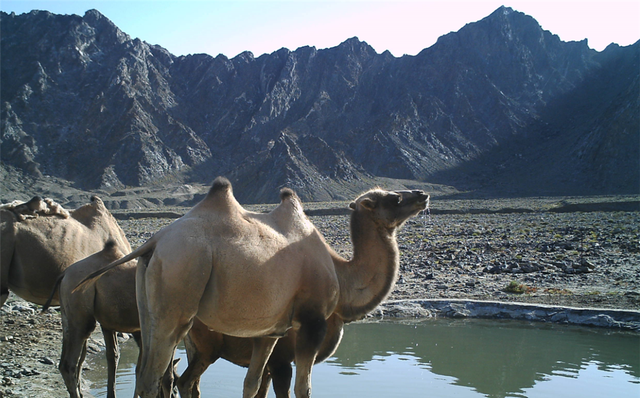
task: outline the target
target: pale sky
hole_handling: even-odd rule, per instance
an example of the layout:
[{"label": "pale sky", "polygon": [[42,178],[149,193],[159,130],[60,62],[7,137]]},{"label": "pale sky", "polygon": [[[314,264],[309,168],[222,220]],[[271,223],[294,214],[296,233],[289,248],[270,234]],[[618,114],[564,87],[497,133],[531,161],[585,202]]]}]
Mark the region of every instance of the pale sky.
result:
[{"label": "pale sky", "polygon": [[485,17],[503,5],[531,16],[546,30],[558,35],[562,41],[578,41],[586,38],[591,48],[602,51],[610,42],[625,46],[640,40],[640,0],[615,1],[541,0],[477,0],[411,0],[407,1],[369,0],[322,1],[316,0],[239,0],[233,1],[211,0],[126,0],[43,0],[39,1],[19,0],[0,0],[0,10],[19,14],[37,9],[59,14],[83,14],[90,9],[97,9],[123,31],[131,36],[165,48],[175,55],[206,53],[213,56],[223,54],[231,58],[244,51],[250,51],[257,57],[284,47],[293,50],[306,45],[322,49],[336,46],[347,39],[356,36],[370,45],[379,53],[389,50],[396,58],[405,54],[413,55],[434,44],[439,37]]}]

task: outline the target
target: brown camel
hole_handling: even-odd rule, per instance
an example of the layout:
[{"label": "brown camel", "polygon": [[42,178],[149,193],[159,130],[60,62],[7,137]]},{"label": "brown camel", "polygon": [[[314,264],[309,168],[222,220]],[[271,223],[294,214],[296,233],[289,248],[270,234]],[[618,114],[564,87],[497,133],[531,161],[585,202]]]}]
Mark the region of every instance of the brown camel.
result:
[{"label": "brown camel", "polygon": [[[116,332],[131,333],[140,346],[140,329],[135,294],[135,260],[121,265],[99,279],[92,285],[85,289],[72,292],[76,285],[93,272],[124,256],[113,241],[108,241],[103,250],[69,266],[58,278],[49,298],[41,311],[47,311],[54,295],[58,293],[62,318],[63,346],[59,368],[71,398],[83,397],[81,390],[81,371],[86,353],[86,343],[99,321],[105,341],[107,362],[107,398],[115,398],[115,380],[119,357],[119,347],[116,337]],[[251,355],[252,345],[251,339],[232,337],[210,331],[197,318],[185,341],[189,358],[189,367],[182,376],[182,397],[199,397],[200,393],[196,382],[209,365],[221,357],[241,366],[248,366]],[[288,396],[291,374],[291,363],[293,359],[294,341],[291,329],[285,337],[278,341],[263,376],[263,385],[257,397],[266,397],[272,373],[277,396]],[[339,317],[333,316],[328,320],[329,328],[316,362],[326,359],[334,352],[342,335],[342,323]],[[163,384],[164,396],[168,396],[167,385]],[[286,395],[281,395],[280,391],[286,391]],[[186,393],[193,389],[194,393]]]},{"label": "brown camel", "polygon": [[247,212],[235,199],[228,179],[218,178],[205,198],[180,219],[160,231],[135,251],[89,277],[87,282],[115,266],[139,257],[136,279],[137,297],[140,314],[143,349],[135,390],[142,398],[155,396],[163,373],[172,358],[176,345],[188,332],[196,317],[214,331],[232,336],[253,338],[252,355],[244,384],[243,397],[253,398],[259,390],[264,369],[277,340],[291,328],[295,329],[296,397],[309,397],[311,369],[327,329],[327,320],[334,312],[345,321],[355,320],[372,310],[387,296],[396,280],[399,260],[395,231],[404,221],[425,209],[428,196],[421,191],[391,192],[376,189],[359,197],[352,205],[352,239],[354,243],[354,261],[343,260],[332,250],[304,214],[299,198],[289,189],[281,190],[281,204],[269,214]]},{"label": "brown camel", "polygon": [[[117,338],[117,332],[132,334],[136,342],[140,347],[140,327],[135,295],[135,286],[136,260],[121,265],[89,287],[81,291],[72,292],[74,288],[89,274],[124,256],[114,241],[108,241],[103,250],[73,264],[64,270],[57,280],[48,300],[44,305],[42,312],[48,309],[54,296],[58,294],[62,319],[63,343],[59,368],[71,398],[81,398],[81,370],[86,354],[87,340],[96,327],[96,321],[100,324],[106,347],[105,351],[107,359],[107,398],[115,398],[115,379],[120,353]],[[165,375],[162,396],[171,396],[170,389],[172,385],[174,369]]]},{"label": "brown camel", "polygon": [[[114,241],[108,241],[103,250],[73,264],[63,271],[52,290],[50,300],[58,292],[62,319],[63,343],[59,368],[71,397],[76,398],[82,397],[81,388],[81,371],[86,352],[86,342],[95,328],[97,320],[100,324],[105,341],[108,369],[107,398],[115,398],[115,376],[119,355],[119,349],[116,337],[116,332],[132,333],[138,342],[140,338],[138,314],[135,297],[135,260],[122,265],[100,279],[89,288],[72,293],[73,288],[90,273],[124,256]],[[49,301],[43,306],[43,312],[50,306]]]},{"label": "brown camel", "polygon": [[[385,203],[377,200],[384,197],[384,192],[374,190],[362,196],[349,206],[353,211],[351,220],[352,236],[363,237],[354,239],[354,258],[349,262],[331,250],[335,267],[342,268],[362,269],[373,266],[376,261],[391,261],[391,275],[393,284],[399,266],[394,232],[410,215],[404,219],[400,216],[386,214],[382,211],[375,212],[369,211],[363,213],[364,209],[370,209],[385,205],[391,212],[400,210],[394,209],[395,203]],[[188,367],[177,382],[182,397],[200,398],[199,379],[209,366],[219,358],[223,358],[241,366],[248,366],[251,355],[251,341],[223,335],[208,329],[203,323],[196,319],[184,341],[189,362]],[[291,363],[294,359],[295,330],[290,329],[285,337],[279,340],[267,364],[267,370],[263,375],[262,384],[256,398],[267,397],[269,382],[272,377],[276,398],[288,398],[292,372]],[[335,313],[327,321],[328,327],[325,338],[318,353],[315,364],[324,361],[337,349],[342,335],[344,320]],[[352,308],[342,311],[347,321],[361,318],[383,300],[391,289],[392,285],[380,300],[376,299],[368,306],[362,306],[359,311]],[[378,226],[375,233],[364,236],[357,229],[371,228],[370,221]],[[362,255],[370,253],[372,246],[376,246],[387,254],[380,257]],[[364,214],[370,222],[361,222]],[[390,237],[394,242],[388,242]]]},{"label": "brown camel", "polygon": [[[108,240],[113,240],[127,252],[131,250],[124,233],[100,199],[94,195],[89,203],[69,213],[58,205],[39,198],[34,198],[22,206],[16,206],[17,210],[6,207],[0,208],[0,228],[2,243],[0,247],[0,306],[6,301],[10,290],[25,300],[38,304],[44,304],[53,288],[54,283],[63,270],[73,263],[101,250]],[[53,305],[58,305],[57,293],[52,300]]]},{"label": "brown camel", "polygon": [[[253,344],[251,339],[225,335],[209,330],[207,326],[196,318],[184,341],[188,359],[188,367],[176,382],[181,398],[201,398],[199,384],[200,378],[209,366],[220,358],[225,359],[239,366],[249,367]],[[267,363],[259,390],[254,398],[266,398],[271,380],[273,380],[273,387],[277,398],[289,397],[292,372],[291,364],[295,358],[295,344],[296,334],[295,330],[290,329],[285,336],[279,339]],[[315,363],[319,363],[325,360],[333,354],[337,348],[342,337],[344,323],[338,315],[332,314],[327,321],[327,329],[325,337],[318,351]]]}]

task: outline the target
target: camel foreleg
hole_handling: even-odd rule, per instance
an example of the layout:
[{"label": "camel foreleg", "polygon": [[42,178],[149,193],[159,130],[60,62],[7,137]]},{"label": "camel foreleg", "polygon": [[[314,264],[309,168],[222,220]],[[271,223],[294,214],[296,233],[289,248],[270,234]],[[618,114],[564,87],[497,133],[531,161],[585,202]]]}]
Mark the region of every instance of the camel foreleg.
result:
[{"label": "camel foreleg", "polygon": [[311,373],[317,354],[326,334],[327,328],[327,322],[322,316],[315,318],[311,318],[301,323],[300,329],[298,330],[296,338],[295,351],[296,375],[294,390],[296,398],[306,398],[311,397]]},{"label": "camel foreleg", "polygon": [[254,398],[258,392],[262,383],[263,374],[270,356],[279,338],[263,337],[261,338],[253,338],[253,349],[250,364],[244,381],[243,398]]},{"label": "camel foreleg", "polygon": [[[269,377],[273,382],[273,387],[276,397],[277,398],[290,398],[290,389],[292,374],[292,367],[290,362],[283,362],[275,363],[271,360],[268,365],[269,373],[268,375],[266,371],[262,381],[264,385],[264,378]],[[259,394],[257,398],[266,398],[267,396],[266,391],[263,396]],[[267,391],[269,385],[267,383]]]}]

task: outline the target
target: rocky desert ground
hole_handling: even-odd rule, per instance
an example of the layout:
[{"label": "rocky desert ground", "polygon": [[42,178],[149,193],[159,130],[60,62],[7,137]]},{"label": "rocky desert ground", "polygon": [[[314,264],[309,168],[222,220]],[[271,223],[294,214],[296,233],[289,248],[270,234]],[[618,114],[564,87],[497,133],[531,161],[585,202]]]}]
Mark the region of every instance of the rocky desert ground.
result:
[{"label": "rocky desert ground", "polygon": [[[638,197],[600,197],[596,198],[535,198],[500,200],[457,200],[433,199],[429,210],[406,223],[397,235],[401,254],[401,267],[398,283],[388,300],[427,299],[488,300],[503,303],[519,302],[536,305],[640,311],[640,212]],[[61,322],[57,308],[41,314],[39,308],[12,295],[0,311],[0,397],[47,397],[60,398],[68,396],[57,368],[61,345]],[[350,256],[349,221],[345,204],[307,204],[311,219],[337,251],[345,256]],[[137,247],[186,209],[172,209],[158,218],[149,213],[115,212],[132,246]],[[99,332],[89,345],[89,355],[102,355]],[[255,211],[267,211],[271,206],[252,206]]]}]

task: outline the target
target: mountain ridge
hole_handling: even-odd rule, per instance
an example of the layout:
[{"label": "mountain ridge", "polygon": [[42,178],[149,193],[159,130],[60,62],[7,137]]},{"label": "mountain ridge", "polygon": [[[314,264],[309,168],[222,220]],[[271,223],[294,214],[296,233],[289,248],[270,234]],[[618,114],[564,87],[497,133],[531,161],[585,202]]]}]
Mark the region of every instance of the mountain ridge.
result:
[{"label": "mountain ridge", "polygon": [[439,184],[490,195],[627,193],[639,193],[638,116],[638,63],[640,43],[625,47],[613,45],[601,52],[590,49],[586,41],[566,43],[542,28],[533,18],[503,6],[489,16],[446,35],[415,56],[395,57],[388,52],[378,53],[355,36],[332,48],[301,47],[293,51],[284,48],[255,58],[249,51],[232,58],[199,54],[176,57],[162,47],[131,38],[95,9],[83,16],[62,16],[36,11],[18,16],[2,13],[2,162],[35,177],[49,175],[69,180],[81,189],[111,192],[133,187],[167,183],[207,183],[217,175],[226,175],[235,183],[240,198],[247,202],[271,201],[281,186],[294,187],[304,200],[342,199],[381,177]]}]

